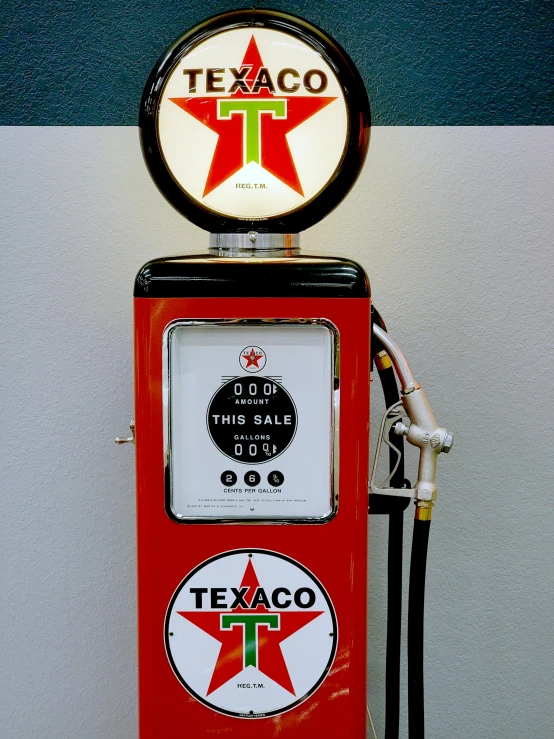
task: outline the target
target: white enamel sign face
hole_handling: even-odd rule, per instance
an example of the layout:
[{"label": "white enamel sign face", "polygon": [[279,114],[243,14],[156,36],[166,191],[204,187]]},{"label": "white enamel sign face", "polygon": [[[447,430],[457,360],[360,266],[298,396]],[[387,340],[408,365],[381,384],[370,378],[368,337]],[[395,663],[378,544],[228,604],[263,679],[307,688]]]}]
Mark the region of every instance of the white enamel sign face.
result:
[{"label": "white enamel sign face", "polygon": [[327,519],[333,510],[333,404],[334,400],[333,333],[327,325],[315,324],[221,325],[198,322],[173,326],[167,333],[168,366],[165,398],[167,442],[170,448],[170,505],[173,515],[181,519],[274,519],[278,520]]},{"label": "white enamel sign face", "polygon": [[269,29],[241,28],[222,32],[197,45],[181,59],[169,77],[162,94],[158,119],[158,139],[167,167],[180,187],[197,202],[218,213],[241,219],[261,219],[286,213],[302,206],[317,195],[332,178],[343,157],[348,135],[348,113],[342,88],[334,72],[318,52],[295,36]]},{"label": "white enamel sign face", "polygon": [[299,563],[278,553],[256,549],[225,552],[201,564],[182,581],[171,600],[166,617],[165,634],[167,654],[176,676],[192,695],[215,711],[242,718],[260,718],[286,712],[308,698],[325,679],[335,656],[337,640],[337,620],[331,600],[318,579]]}]

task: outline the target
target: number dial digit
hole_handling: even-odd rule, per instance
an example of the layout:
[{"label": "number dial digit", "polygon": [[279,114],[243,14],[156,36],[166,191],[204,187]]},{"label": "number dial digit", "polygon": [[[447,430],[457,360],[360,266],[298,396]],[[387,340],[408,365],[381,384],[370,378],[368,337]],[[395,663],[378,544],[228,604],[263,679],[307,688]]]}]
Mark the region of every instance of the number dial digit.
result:
[{"label": "number dial digit", "polygon": [[253,487],[257,486],[260,482],[261,478],[259,474],[255,471],[251,471],[246,473],[244,477],[245,484],[249,486]]},{"label": "number dial digit", "polygon": [[237,476],[235,472],[230,470],[226,470],[228,471],[223,472],[220,478],[223,485],[228,486],[234,486],[237,481]]}]

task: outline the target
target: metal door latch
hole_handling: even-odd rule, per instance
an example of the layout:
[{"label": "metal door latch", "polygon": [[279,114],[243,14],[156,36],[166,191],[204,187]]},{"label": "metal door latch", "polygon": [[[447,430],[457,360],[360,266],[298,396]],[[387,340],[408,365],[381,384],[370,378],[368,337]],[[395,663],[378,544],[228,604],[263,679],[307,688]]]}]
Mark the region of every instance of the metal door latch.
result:
[{"label": "metal door latch", "polygon": [[131,436],[127,437],[116,437],[114,441],[116,444],[121,445],[130,443],[135,445],[135,425],[134,421],[131,421],[129,426],[131,434]]}]

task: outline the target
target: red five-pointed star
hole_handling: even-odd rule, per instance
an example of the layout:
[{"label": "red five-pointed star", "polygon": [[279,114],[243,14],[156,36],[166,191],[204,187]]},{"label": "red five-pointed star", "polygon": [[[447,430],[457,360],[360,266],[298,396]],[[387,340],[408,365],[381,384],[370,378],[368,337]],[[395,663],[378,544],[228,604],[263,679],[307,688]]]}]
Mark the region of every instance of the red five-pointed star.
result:
[{"label": "red five-pointed star", "polygon": [[[260,113],[260,140],[261,158],[259,162],[262,167],[301,195],[303,191],[287,140],[286,135],[309,118],[335,100],[335,97],[324,97],[314,94],[307,96],[287,96],[274,94],[266,87],[262,87],[256,92],[246,92],[239,87],[231,94],[223,97],[197,97],[169,98],[173,102],[217,134],[218,138],[203,195],[207,195],[248,163],[244,144],[245,114],[233,114],[218,118],[218,101],[239,99],[285,101],[285,116],[268,111]],[[254,36],[252,36],[240,69],[250,67],[248,74],[243,76],[250,90],[263,63]]]},{"label": "red five-pointed star", "polygon": [[247,362],[246,368],[252,366],[258,367],[258,362],[264,355],[260,353],[256,353],[253,347],[250,352],[242,355],[242,358],[246,360]]},{"label": "red five-pointed star", "polygon": [[[189,611],[178,613],[221,643],[218,659],[206,695],[209,695],[241,672],[249,661],[261,672],[292,694],[296,695],[280,645],[287,638],[321,615],[323,611],[305,611],[271,610],[261,603],[250,609],[246,609],[240,605],[231,610],[221,611]],[[258,597],[259,583],[252,563],[249,559],[239,590],[246,589],[242,595],[245,602],[250,606],[255,596]],[[245,623],[248,618],[259,621],[251,632],[255,634],[255,643],[248,643],[246,637],[247,627]],[[238,622],[231,628],[224,626],[224,616]]]}]

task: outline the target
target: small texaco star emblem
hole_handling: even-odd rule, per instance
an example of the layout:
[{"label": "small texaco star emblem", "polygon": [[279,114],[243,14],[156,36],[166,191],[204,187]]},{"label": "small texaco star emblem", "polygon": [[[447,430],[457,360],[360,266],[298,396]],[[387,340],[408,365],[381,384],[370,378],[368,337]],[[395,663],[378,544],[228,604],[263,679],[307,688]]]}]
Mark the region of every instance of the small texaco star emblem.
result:
[{"label": "small texaco star emblem", "polygon": [[258,369],[258,363],[261,358],[263,358],[263,354],[259,353],[257,354],[253,347],[248,354],[241,355],[247,361],[246,368],[247,368],[253,365]]},{"label": "small texaco star emblem", "polygon": [[266,356],[264,351],[258,346],[249,346],[242,350],[240,354],[240,364],[243,369],[249,372],[258,372],[266,365]]}]

